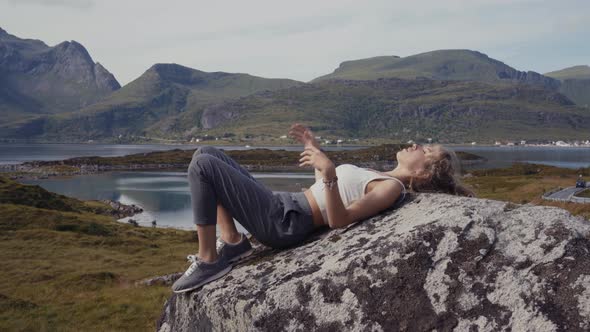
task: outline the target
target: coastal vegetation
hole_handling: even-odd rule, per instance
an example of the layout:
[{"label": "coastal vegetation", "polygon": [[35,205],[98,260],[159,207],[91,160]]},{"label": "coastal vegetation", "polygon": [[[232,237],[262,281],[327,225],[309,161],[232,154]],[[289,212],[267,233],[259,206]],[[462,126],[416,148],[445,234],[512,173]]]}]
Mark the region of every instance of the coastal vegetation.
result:
[{"label": "coastal vegetation", "polygon": [[589,198],[590,198],[590,189],[586,189],[576,194],[576,196],[580,197]]},{"label": "coastal vegetation", "polygon": [[47,330],[70,331],[154,330],[156,317],[170,292],[168,287],[147,287],[135,286],[134,282],[150,276],[176,272],[182,268],[186,254],[196,251],[196,233],[170,229],[142,228],[116,222],[110,215],[109,206],[99,202],[85,202],[48,192],[36,186],[28,186],[0,177],[0,258],[3,267],[0,272],[0,330]]},{"label": "coastal vegetation", "polygon": [[517,204],[527,204],[553,206],[565,209],[574,215],[579,215],[590,220],[590,204],[584,204],[569,202],[560,202],[541,199],[542,194],[555,190],[573,186],[581,173],[585,177],[590,176],[590,168],[570,169],[544,165],[521,163],[516,163],[510,167],[506,168],[483,170],[475,170],[470,172],[469,176],[465,177],[463,181],[475,190],[477,197],[507,201]]}]

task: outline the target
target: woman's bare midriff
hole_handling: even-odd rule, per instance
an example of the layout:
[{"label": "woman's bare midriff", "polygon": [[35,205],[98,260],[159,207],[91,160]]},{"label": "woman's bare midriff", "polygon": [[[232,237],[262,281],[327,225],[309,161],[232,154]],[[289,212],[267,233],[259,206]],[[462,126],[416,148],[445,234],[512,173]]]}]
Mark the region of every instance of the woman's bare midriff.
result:
[{"label": "woman's bare midriff", "polygon": [[317,202],[311,191],[312,190],[306,189],[304,193],[308,201],[312,211],[313,223],[316,228],[319,227],[324,226],[326,225],[323,220],[323,215],[322,217],[321,211]]},{"label": "woman's bare midriff", "polygon": [[[323,217],[321,211],[317,202],[310,189],[306,189],[304,193],[308,201],[312,211],[313,223],[316,228],[319,227],[325,226],[328,224],[324,222]],[[377,179],[370,181],[367,185],[365,190],[365,194],[366,194],[373,190],[377,184],[381,181],[387,179]]]}]

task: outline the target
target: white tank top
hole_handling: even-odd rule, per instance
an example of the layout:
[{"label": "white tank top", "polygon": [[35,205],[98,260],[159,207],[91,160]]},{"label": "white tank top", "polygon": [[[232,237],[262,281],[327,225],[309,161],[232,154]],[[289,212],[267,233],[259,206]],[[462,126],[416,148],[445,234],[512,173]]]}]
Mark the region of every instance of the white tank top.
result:
[{"label": "white tank top", "polygon": [[[378,174],[376,172],[361,168],[351,164],[343,164],[336,167],[336,175],[338,178],[338,187],[344,206],[347,207],[355,201],[360,199],[365,193],[366,187],[368,183],[376,179],[390,179],[398,181],[403,187],[401,199],[405,198],[406,191],[405,187],[402,181],[394,177],[386,176]],[[315,182],[309,189],[310,189],[319,207],[325,223],[328,221],[326,206],[326,200],[323,181],[320,179]]]}]

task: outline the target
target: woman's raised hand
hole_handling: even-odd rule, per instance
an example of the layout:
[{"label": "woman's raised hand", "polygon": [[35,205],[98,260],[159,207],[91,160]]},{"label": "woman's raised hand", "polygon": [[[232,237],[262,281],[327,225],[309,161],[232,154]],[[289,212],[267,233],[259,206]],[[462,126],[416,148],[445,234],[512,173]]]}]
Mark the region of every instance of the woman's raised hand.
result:
[{"label": "woman's raised hand", "polygon": [[298,123],[294,123],[291,127],[289,131],[289,135],[299,142],[303,144],[305,148],[310,147],[314,147],[319,149],[319,143],[317,142],[313,133],[310,129]]},{"label": "woman's raised hand", "polygon": [[304,150],[300,155],[301,157],[299,161],[300,162],[299,167],[307,166],[311,166],[316,169],[323,173],[332,172],[336,166],[334,164],[320,149],[313,146],[307,146]]}]

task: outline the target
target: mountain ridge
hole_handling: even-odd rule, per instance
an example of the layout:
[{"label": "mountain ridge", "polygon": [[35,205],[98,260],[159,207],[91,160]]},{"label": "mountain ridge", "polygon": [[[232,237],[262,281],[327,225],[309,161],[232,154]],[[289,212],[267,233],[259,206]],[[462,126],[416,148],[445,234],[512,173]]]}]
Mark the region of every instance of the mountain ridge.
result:
[{"label": "mountain ridge", "polygon": [[576,103],[587,108],[590,108],[590,66],[586,65],[579,65],[575,66],[569,67],[563,69],[547,73],[545,75],[553,77],[561,81],[559,91],[576,101]]},{"label": "mountain ridge", "polygon": [[51,47],[39,40],[31,39],[21,39],[1,29],[0,36],[0,84],[0,120],[7,122],[44,114],[54,114],[64,112],[74,111],[98,101],[121,87],[112,73],[99,63],[94,61],[84,46],[77,41],[65,41]]},{"label": "mountain ridge", "polygon": [[[257,136],[279,138],[292,122],[302,122],[312,127],[316,134],[325,137],[366,138],[378,138],[404,142],[410,139],[420,141],[430,138],[442,143],[459,143],[467,141],[490,142],[508,139],[512,140],[585,139],[590,122],[590,114],[577,106],[569,99],[558,92],[522,84],[499,86],[479,82],[441,81],[427,79],[409,80],[392,78],[375,80],[330,80],[271,91],[264,91],[211,104],[203,104],[183,111],[173,110],[168,116],[149,123],[142,122],[154,113],[164,113],[167,106],[179,101],[178,94],[167,93],[154,100],[152,107],[114,108],[117,112],[74,113],[60,119],[55,116],[29,123],[17,128],[2,128],[1,132],[13,137],[32,137],[55,141],[107,140],[120,135],[132,135],[190,140],[191,137],[222,136],[250,137]],[[186,105],[186,94],[180,105]],[[154,106],[159,104],[164,108],[159,110]],[[148,108],[152,113],[145,113]]]},{"label": "mountain ridge", "polygon": [[382,56],[342,62],[333,73],[321,76],[310,82],[316,82],[328,79],[358,79],[397,78],[414,79],[424,77],[439,80],[470,80],[490,83],[494,82],[509,83],[522,83],[534,85],[539,85],[549,88],[557,88],[559,84],[556,80],[544,76],[533,71],[519,71],[498,60],[492,58],[485,54],[478,51],[463,49],[442,49],[416,54],[405,57],[393,56]]},{"label": "mountain ridge", "polygon": [[567,67],[562,69],[546,73],[543,75],[547,76],[562,80],[567,79],[590,79],[590,66],[586,65],[577,65],[575,66]]},{"label": "mountain ridge", "polygon": [[[266,116],[258,111],[254,112],[251,106],[273,104],[276,108],[305,116],[313,109],[318,115],[337,104],[347,114],[334,114],[335,118],[350,117],[340,123],[343,127],[330,129],[350,135],[365,135],[353,130],[364,124],[356,120],[363,119],[363,103],[376,101],[376,107],[387,108],[387,92],[381,92],[376,98],[368,86],[380,86],[379,80],[402,79],[402,83],[382,82],[403,90],[398,95],[391,93],[399,110],[409,107],[416,112],[434,107],[447,110],[468,107],[473,115],[482,103],[497,113],[502,105],[515,112],[529,110],[532,105],[561,119],[560,110],[573,107],[570,98],[578,104],[587,96],[584,81],[568,79],[560,80],[532,72],[519,71],[478,51],[466,50],[437,50],[404,57],[394,56],[382,56],[342,62],[333,73],[319,77],[309,83],[286,79],[268,79],[244,73],[207,72],[173,63],[155,63],[137,78],[121,88],[112,74],[98,62],[94,62],[83,45],[75,41],[66,41],[50,47],[37,40],[21,39],[0,30],[0,71],[9,74],[0,76],[0,121],[3,137],[86,140],[111,138],[130,135],[182,139],[218,129],[220,121],[231,123],[245,111],[256,113],[256,125],[249,128],[251,134],[264,127],[274,132],[274,127],[267,124],[268,118],[280,122],[292,116],[269,109]],[[424,86],[433,93],[450,94],[446,97],[426,95],[414,88]],[[561,101],[556,110],[547,110],[547,98]],[[324,104],[308,103],[307,98],[314,95]],[[39,97],[50,96],[59,101],[48,106],[45,99]],[[331,127],[332,119],[326,118],[326,123],[317,126],[326,128]],[[514,113],[517,122],[530,115]],[[52,84],[64,80],[76,83],[68,85]],[[344,83],[320,84],[339,79]],[[91,93],[92,89],[102,89],[103,93]],[[340,95],[335,97],[329,89],[335,89]],[[437,82],[443,87],[438,89],[430,80]],[[67,104],[68,97],[79,102]],[[472,84],[453,84],[453,82],[472,82]],[[496,100],[496,105],[489,106],[490,100]],[[294,107],[302,102],[303,109]],[[227,128],[237,129],[233,124]],[[509,124],[498,127],[506,129]],[[531,97],[522,99],[523,94]],[[81,98],[90,95],[91,99]]]},{"label": "mountain ridge", "polygon": [[478,51],[459,49],[449,49],[447,50],[436,50],[403,57],[395,56],[383,56],[354,60],[344,61],[332,73],[320,76],[310,81],[311,83],[331,79],[347,79],[360,80],[386,78],[394,77],[408,79],[428,78],[439,80],[450,80],[477,81],[496,84],[526,84],[539,86],[558,91],[574,101],[578,105],[586,108],[590,108],[590,66],[575,66],[548,73],[544,75],[533,71],[519,71],[498,60],[492,58]]},{"label": "mountain ridge", "polygon": [[192,110],[198,110],[206,105],[222,102],[226,99],[241,97],[262,91],[270,91],[303,84],[305,83],[286,79],[268,79],[245,74],[218,72],[209,73],[180,65],[159,63],[153,65],[139,77],[102,100],[79,111],[39,118],[12,128],[5,127],[5,131],[20,137],[24,131],[27,135],[35,136],[48,134],[53,137],[59,136],[59,130],[67,130],[69,137],[82,140],[100,137],[115,137],[121,135],[144,135],[149,132],[159,135],[165,135],[174,129],[175,124],[167,119]]}]

